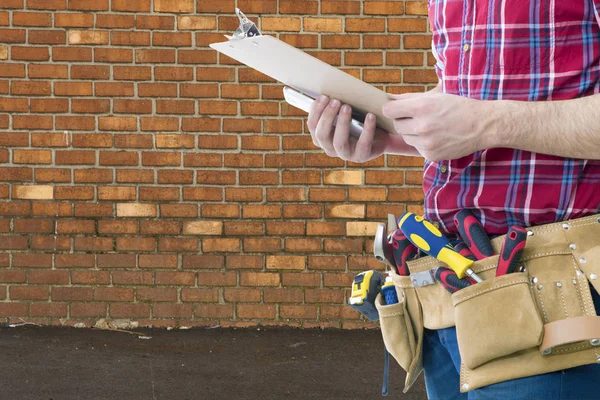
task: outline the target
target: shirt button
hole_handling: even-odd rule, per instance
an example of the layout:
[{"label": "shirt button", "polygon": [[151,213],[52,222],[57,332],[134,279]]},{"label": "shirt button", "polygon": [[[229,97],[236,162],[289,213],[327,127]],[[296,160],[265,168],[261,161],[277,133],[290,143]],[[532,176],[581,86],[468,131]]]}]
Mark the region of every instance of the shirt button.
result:
[{"label": "shirt button", "polygon": [[470,49],[470,45],[468,44],[464,44],[463,46],[463,50],[464,52],[468,52]]},{"label": "shirt button", "polygon": [[445,165],[442,165],[440,168],[440,172],[442,173],[446,173],[448,169],[449,168]]}]

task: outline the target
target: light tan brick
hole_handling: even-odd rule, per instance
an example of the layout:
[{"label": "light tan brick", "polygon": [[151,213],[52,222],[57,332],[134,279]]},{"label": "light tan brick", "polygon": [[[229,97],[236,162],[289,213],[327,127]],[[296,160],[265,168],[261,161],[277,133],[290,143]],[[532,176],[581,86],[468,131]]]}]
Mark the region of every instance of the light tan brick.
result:
[{"label": "light tan brick", "polygon": [[7,60],[8,58],[8,47],[6,46],[0,46],[0,60]]},{"label": "light tan brick", "polygon": [[306,265],[306,258],[303,256],[268,256],[266,262],[266,269],[297,270],[304,270]]},{"label": "light tan brick", "polygon": [[185,222],[183,229],[183,234],[188,235],[221,235],[223,231],[223,222],[219,221],[193,221],[191,222]]},{"label": "light tan brick", "polygon": [[53,200],[54,196],[53,186],[44,186],[33,185],[29,186],[15,186],[13,189],[13,199],[22,199],[45,200]]},{"label": "light tan brick", "polygon": [[304,18],[304,30],[308,32],[342,32],[342,19],[338,18]]},{"label": "light tan brick", "polygon": [[125,203],[117,204],[117,217],[157,217],[157,206],[154,204],[147,204]]},{"label": "light tan brick", "polygon": [[380,224],[377,222],[361,222],[355,221],[357,222],[347,222],[346,226],[347,236],[373,236],[376,234],[377,226]]},{"label": "light tan brick", "polygon": [[108,44],[109,40],[109,35],[107,31],[93,31],[69,31],[69,44],[74,45],[95,44],[99,45],[104,44]]},{"label": "light tan brick", "polygon": [[348,205],[337,205],[330,208],[328,217],[335,218],[365,218],[365,205],[350,204]]},{"label": "light tan brick", "polygon": [[324,177],[324,183],[334,185],[363,185],[363,171],[331,171],[329,172],[325,172]]},{"label": "light tan brick", "polygon": [[286,17],[288,18],[274,17],[263,17],[261,21],[261,29],[264,31],[287,31],[298,32],[300,31],[301,23],[300,18],[294,18]]},{"label": "light tan brick", "polygon": [[214,30],[217,26],[216,21],[216,17],[206,16],[178,16],[178,28],[181,30]]}]

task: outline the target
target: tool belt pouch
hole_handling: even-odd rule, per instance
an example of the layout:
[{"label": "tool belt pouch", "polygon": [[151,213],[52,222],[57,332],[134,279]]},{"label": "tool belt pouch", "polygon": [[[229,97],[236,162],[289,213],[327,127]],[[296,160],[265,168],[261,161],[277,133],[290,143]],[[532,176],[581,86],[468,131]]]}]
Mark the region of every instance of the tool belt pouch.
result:
[{"label": "tool belt pouch", "polygon": [[524,273],[513,273],[496,278],[489,279],[454,293],[451,297],[454,306],[454,310],[457,338],[462,361],[468,368],[473,369],[492,360],[537,346],[541,343],[543,332],[543,325],[530,290],[530,282],[528,276]]},{"label": "tool belt pouch", "polygon": [[423,320],[422,309],[409,277],[401,276],[391,272],[398,296],[399,302],[391,305],[382,304],[383,297],[379,294],[374,302],[379,313],[382,336],[387,350],[403,369],[407,372],[404,393],[408,390],[416,380],[423,369],[422,364]]},{"label": "tool belt pouch", "polygon": [[387,305],[382,304],[383,297],[380,293],[375,300],[376,307],[379,313],[380,323],[383,339],[386,349],[405,371],[410,370],[410,365],[416,353],[416,344],[414,332],[406,308],[406,303],[402,293],[398,293],[399,302],[395,304]]}]

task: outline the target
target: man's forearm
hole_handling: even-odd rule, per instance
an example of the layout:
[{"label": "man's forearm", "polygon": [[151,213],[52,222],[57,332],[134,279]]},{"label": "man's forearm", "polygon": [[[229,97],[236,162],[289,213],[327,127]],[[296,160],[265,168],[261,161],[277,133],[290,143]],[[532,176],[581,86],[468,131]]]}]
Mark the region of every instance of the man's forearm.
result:
[{"label": "man's forearm", "polygon": [[484,127],[488,134],[496,136],[496,140],[491,138],[492,147],[506,147],[571,158],[600,159],[600,94],[571,100],[535,102],[499,101],[489,104],[491,111]]}]

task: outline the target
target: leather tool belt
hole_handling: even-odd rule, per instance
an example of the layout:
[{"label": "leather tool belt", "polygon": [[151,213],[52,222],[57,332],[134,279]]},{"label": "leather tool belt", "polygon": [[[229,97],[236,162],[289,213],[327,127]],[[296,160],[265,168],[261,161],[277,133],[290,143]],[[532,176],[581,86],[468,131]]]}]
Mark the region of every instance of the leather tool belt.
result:
[{"label": "leather tool belt", "polygon": [[[423,328],[435,330],[456,326],[461,361],[460,382],[462,392],[504,381],[551,372],[587,364],[600,363],[600,318],[597,314],[591,297],[590,283],[600,294],[600,214],[574,220],[528,228],[529,236],[521,260],[524,271],[495,277],[498,255],[477,261],[472,268],[485,281],[460,290],[452,295],[433,279],[433,271],[443,264],[431,257],[424,257],[408,263],[411,276],[401,276],[392,272],[399,300],[398,304],[382,305],[380,295],[376,300],[384,342],[389,352],[407,373],[404,392],[408,390],[422,371]],[[501,249],[504,235],[491,240],[497,255]]]}]

